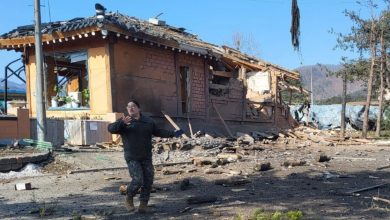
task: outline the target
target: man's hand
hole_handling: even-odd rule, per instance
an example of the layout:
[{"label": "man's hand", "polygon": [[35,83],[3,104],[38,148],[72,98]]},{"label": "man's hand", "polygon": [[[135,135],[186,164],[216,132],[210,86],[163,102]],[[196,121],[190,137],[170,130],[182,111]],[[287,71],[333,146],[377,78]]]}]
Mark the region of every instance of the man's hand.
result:
[{"label": "man's hand", "polygon": [[176,137],[180,137],[183,133],[184,135],[184,131],[181,129],[177,130],[174,131],[174,136]]},{"label": "man's hand", "polygon": [[124,116],[123,118],[122,116],[122,120],[126,125],[130,125],[131,121],[133,120],[132,117],[128,116]]}]

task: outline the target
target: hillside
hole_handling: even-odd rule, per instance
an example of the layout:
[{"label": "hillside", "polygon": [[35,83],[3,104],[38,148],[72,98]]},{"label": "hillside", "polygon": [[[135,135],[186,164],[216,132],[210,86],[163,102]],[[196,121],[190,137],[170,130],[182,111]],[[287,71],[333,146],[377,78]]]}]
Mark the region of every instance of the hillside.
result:
[{"label": "hillside", "polygon": [[[18,80],[17,82],[11,81],[9,79],[7,86],[9,91],[10,90],[14,90],[21,91],[25,92],[26,90],[26,86],[22,82]],[[4,90],[4,83],[6,82],[2,82],[3,78],[0,78],[0,90]]]},{"label": "hillside", "polygon": [[[323,65],[324,67],[317,65],[311,65],[309,66],[303,66],[296,69],[301,75],[302,84],[304,88],[310,90],[311,78],[311,73],[313,76],[313,88],[314,102],[321,100],[325,100],[334,97],[341,96],[342,90],[342,80],[334,76],[328,76],[328,70],[333,71],[337,71],[342,67],[339,65]],[[356,82],[352,83],[348,83],[347,88],[347,93],[354,99],[358,99],[365,96],[363,90],[364,86],[363,82]]]}]

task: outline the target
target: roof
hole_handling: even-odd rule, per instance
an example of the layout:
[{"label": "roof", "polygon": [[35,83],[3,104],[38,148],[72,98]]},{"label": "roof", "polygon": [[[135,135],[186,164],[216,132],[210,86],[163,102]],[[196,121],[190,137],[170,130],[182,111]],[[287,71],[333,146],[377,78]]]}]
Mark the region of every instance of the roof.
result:
[{"label": "roof", "polygon": [[[299,73],[288,70],[281,67],[247,55],[226,46],[221,47],[201,40],[196,35],[186,32],[184,28],[179,28],[168,25],[157,25],[143,20],[118,13],[106,13],[103,19],[100,19],[95,16],[83,18],[75,18],[70,20],[45,23],[41,23],[42,31],[42,42],[46,44],[66,41],[73,39],[101,35],[108,33],[112,33],[119,37],[123,36],[124,38],[136,41],[148,42],[152,45],[154,44],[171,48],[180,52],[190,53],[193,55],[204,56],[205,58],[228,59],[240,65],[259,70],[265,68],[269,68],[277,70],[292,79],[299,80]],[[21,50],[21,48],[32,46],[35,42],[34,33],[34,25],[27,25],[18,27],[10,32],[0,35],[0,49],[8,49]]]}]

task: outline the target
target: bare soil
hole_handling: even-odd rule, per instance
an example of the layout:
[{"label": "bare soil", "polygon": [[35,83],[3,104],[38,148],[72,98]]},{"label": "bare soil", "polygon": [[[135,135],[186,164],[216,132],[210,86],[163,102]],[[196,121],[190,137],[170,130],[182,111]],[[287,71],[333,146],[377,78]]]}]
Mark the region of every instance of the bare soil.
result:
[{"label": "bare soil", "polygon": [[[128,213],[123,206],[124,196],[120,194],[119,187],[128,183],[130,179],[127,169],[119,169],[69,174],[69,170],[82,170],[125,167],[123,152],[91,149],[74,151],[54,151],[52,160],[46,163],[42,170],[46,174],[42,176],[7,180],[0,180],[0,219],[34,219],[42,217],[50,219],[76,219],[81,217],[95,219],[234,219],[239,216],[247,220],[255,210],[260,208],[270,212],[278,210],[285,212],[289,210],[301,210],[304,214],[303,219],[390,219],[390,205],[373,201],[374,196],[390,200],[390,168],[379,170],[376,169],[390,164],[390,146],[370,144],[325,146],[320,144],[294,143],[284,144],[265,144],[255,143],[257,150],[240,151],[241,159],[214,168],[210,165],[198,166],[191,164],[162,167],[156,167],[154,187],[150,203],[151,213],[141,214],[137,212]],[[191,161],[194,156],[217,157],[218,149],[205,150],[197,147],[187,151],[180,150],[166,151],[154,155],[154,164]],[[216,196],[217,200],[211,203],[189,204],[187,198],[196,197]],[[33,190],[15,191],[14,185],[21,182],[31,182]],[[267,162],[271,163],[271,169],[266,171],[256,171],[256,165]],[[357,193],[348,193],[351,191],[386,183],[380,187]],[[306,162],[299,166],[283,166],[288,161],[298,161]],[[333,158],[327,162],[318,162],[318,158],[321,154]],[[227,180],[227,184],[219,185],[215,184],[216,180]],[[189,185],[184,185],[187,178]]]}]

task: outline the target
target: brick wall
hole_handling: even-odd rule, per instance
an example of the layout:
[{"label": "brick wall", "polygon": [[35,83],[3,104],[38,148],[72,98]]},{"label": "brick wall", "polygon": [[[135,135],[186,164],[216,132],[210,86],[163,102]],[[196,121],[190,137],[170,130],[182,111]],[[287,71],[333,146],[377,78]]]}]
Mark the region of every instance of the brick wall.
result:
[{"label": "brick wall", "polygon": [[206,116],[206,109],[205,80],[204,61],[202,57],[195,56],[182,54],[178,54],[178,66],[187,66],[190,68],[191,80],[191,115]]}]

